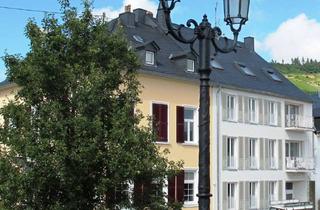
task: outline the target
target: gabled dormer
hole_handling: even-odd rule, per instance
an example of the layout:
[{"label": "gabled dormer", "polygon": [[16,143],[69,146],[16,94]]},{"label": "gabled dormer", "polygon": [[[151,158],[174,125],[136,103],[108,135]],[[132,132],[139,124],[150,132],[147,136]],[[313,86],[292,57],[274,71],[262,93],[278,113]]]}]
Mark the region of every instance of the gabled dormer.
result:
[{"label": "gabled dormer", "polygon": [[157,66],[157,52],[161,49],[155,41],[147,41],[149,42],[144,42],[137,45],[136,48],[137,53],[142,60],[145,65],[150,66]]},{"label": "gabled dormer", "polygon": [[193,73],[196,72],[197,66],[198,66],[196,60],[197,62],[197,55],[194,53],[190,51],[183,51],[185,52],[177,53],[173,54],[175,53],[170,54],[169,59],[181,68],[185,70],[187,72]]}]

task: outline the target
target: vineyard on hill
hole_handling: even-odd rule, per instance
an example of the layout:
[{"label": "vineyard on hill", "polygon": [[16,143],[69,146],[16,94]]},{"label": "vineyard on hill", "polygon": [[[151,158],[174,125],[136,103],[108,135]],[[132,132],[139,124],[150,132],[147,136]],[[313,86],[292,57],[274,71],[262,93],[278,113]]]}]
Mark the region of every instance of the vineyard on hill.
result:
[{"label": "vineyard on hill", "polygon": [[278,63],[273,61],[272,63],[274,67],[280,71],[281,73],[298,87],[307,93],[313,93],[319,91],[320,91],[320,62],[311,59],[307,59],[307,60],[295,58],[296,59],[292,59],[292,63],[290,64],[284,64]]}]

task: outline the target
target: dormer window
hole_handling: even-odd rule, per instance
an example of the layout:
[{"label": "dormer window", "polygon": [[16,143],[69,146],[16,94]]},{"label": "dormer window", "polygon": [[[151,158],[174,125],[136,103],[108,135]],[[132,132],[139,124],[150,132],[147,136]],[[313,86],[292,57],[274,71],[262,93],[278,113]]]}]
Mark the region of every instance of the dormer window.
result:
[{"label": "dormer window", "polygon": [[144,40],[141,36],[137,35],[133,35],[133,37],[136,42],[143,43],[144,41]]},{"label": "dormer window", "polygon": [[268,75],[275,81],[280,82],[282,81],[280,77],[277,75],[273,69],[267,69],[265,70]]},{"label": "dormer window", "polygon": [[210,64],[213,69],[224,70],[224,69],[219,62],[218,63],[215,59],[211,59]]},{"label": "dormer window", "polygon": [[252,71],[252,70],[245,65],[246,64],[236,62],[236,66],[240,69],[240,71],[246,75],[251,76],[256,76]]},{"label": "dormer window", "polygon": [[151,51],[146,51],[145,62],[145,64],[150,65],[154,65],[155,61],[155,60],[154,56],[155,58],[155,53]]},{"label": "dormer window", "polygon": [[190,59],[187,59],[187,71],[190,72],[194,72],[195,71],[195,67],[194,60]]}]

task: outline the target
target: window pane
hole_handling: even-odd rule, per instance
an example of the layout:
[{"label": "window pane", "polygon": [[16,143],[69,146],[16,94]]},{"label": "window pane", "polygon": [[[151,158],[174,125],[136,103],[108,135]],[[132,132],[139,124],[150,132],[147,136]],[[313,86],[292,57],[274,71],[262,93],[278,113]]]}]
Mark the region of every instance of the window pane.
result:
[{"label": "window pane", "polygon": [[189,202],[194,201],[194,180],[195,176],[194,172],[185,172],[184,190],[184,201]]},{"label": "window pane", "polygon": [[235,114],[235,97],[233,96],[228,96],[227,99],[227,118],[230,120],[234,120]]},{"label": "window pane", "polygon": [[188,140],[193,141],[194,140],[193,135],[194,137],[194,130],[193,132],[194,128],[194,123],[192,122],[190,122],[190,133],[189,137],[190,139]]},{"label": "window pane", "polygon": [[154,63],[154,53],[150,51],[146,51],[146,64],[150,64],[153,65]]},{"label": "window pane", "polygon": [[193,121],[194,115],[194,110],[185,108],[184,111],[184,118],[187,119],[192,119]]},{"label": "window pane", "polygon": [[192,172],[185,172],[185,180],[189,180],[193,181],[194,179],[194,173]]},{"label": "window pane", "polygon": [[300,155],[299,149],[300,151],[299,145],[300,147],[299,143],[291,143],[290,154],[291,157],[299,157]]},{"label": "window pane", "polygon": [[293,183],[291,182],[287,182],[286,185],[286,190],[292,190],[293,188]]},{"label": "window pane", "polygon": [[188,139],[187,140],[188,134],[188,122],[185,121],[184,124],[184,140],[187,141]]},{"label": "window pane", "polygon": [[187,71],[194,71],[194,60],[188,59],[187,60]]}]

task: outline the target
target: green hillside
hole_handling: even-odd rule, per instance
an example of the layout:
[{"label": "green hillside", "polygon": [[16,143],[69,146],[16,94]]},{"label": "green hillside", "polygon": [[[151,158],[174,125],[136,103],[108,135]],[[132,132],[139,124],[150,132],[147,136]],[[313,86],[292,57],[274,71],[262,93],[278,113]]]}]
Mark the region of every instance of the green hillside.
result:
[{"label": "green hillside", "polygon": [[274,67],[280,71],[283,74],[292,82],[298,87],[307,93],[312,93],[316,92],[320,90],[320,63],[316,61],[311,62],[313,63],[308,62],[308,63],[301,64],[301,63],[285,64],[273,63]]}]

